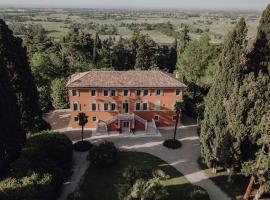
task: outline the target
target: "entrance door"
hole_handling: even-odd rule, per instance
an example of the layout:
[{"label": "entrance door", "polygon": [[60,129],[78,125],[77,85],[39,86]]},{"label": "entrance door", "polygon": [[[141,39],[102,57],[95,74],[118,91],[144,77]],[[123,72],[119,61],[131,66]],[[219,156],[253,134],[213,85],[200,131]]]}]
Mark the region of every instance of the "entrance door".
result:
[{"label": "entrance door", "polygon": [[125,103],[127,102],[123,103],[123,113],[129,113],[129,103]]},{"label": "entrance door", "polygon": [[123,132],[129,131],[129,127],[130,125],[129,121],[123,121],[122,124],[122,128]]}]

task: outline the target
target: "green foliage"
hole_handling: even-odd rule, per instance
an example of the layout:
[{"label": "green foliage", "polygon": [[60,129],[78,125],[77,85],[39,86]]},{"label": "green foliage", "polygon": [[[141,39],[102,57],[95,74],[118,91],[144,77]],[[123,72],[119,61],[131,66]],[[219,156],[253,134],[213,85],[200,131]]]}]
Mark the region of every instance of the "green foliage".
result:
[{"label": "green foliage", "polygon": [[85,126],[88,122],[88,115],[87,117],[85,113],[78,113],[78,117],[79,125],[81,126]]},{"label": "green foliage", "polygon": [[210,198],[208,194],[205,190],[202,190],[202,189],[198,187],[199,188],[194,189],[191,193],[190,191],[190,199],[193,200],[210,200]]},{"label": "green foliage", "polygon": [[[34,134],[28,137],[26,145],[25,151],[32,150],[36,150],[41,152],[35,152],[34,151],[34,155],[28,156],[30,155],[25,155],[29,159],[33,161],[41,161],[41,163],[43,159],[51,160],[58,165],[64,168],[71,160],[72,158],[72,144],[71,142],[65,135],[43,131],[44,132]],[[39,157],[38,153],[43,156],[40,159]]]},{"label": "green foliage", "polygon": [[51,54],[43,53],[36,53],[32,55],[31,64],[31,68],[36,81],[38,90],[39,92],[40,104],[43,111],[47,111],[52,108],[52,81],[57,78],[62,78],[62,79],[66,78],[67,74],[67,70],[65,66],[63,64],[61,60],[56,54],[50,53]]},{"label": "green foliage", "polygon": [[62,184],[69,174],[72,160],[72,142],[65,136],[57,133],[43,132],[41,133],[35,134],[28,137],[26,145],[23,149],[20,158],[13,163],[11,167],[12,169],[6,178],[0,181],[0,199],[7,200],[19,200],[23,199],[32,200],[41,199],[39,200],[56,199],[61,188]]},{"label": "green foliage", "polygon": [[141,179],[137,180],[131,189],[130,195],[131,196],[126,199],[131,199],[135,198],[135,199],[139,198],[143,200],[145,199],[146,200],[154,199],[158,200],[163,198],[167,196],[168,194],[168,193],[164,186],[161,184],[159,179],[157,178],[152,178],[154,179],[146,180],[148,181]]},{"label": "green foliage", "polygon": [[240,75],[239,73],[240,57],[244,50],[245,46],[245,39],[247,31],[245,22],[242,18],[231,33],[230,32],[224,42],[221,58],[220,66],[217,73],[213,84],[205,100],[205,105],[204,120],[202,121],[201,132],[201,145],[202,143],[201,151],[205,162],[210,166],[213,160],[217,160],[228,166],[232,165],[237,159],[236,147],[237,143],[233,143],[234,137],[241,134],[233,134],[228,131],[226,115],[227,101],[232,92],[233,86]]},{"label": "green foliage", "polygon": [[73,149],[76,151],[80,152],[84,152],[89,150],[93,147],[92,143],[91,143],[88,141],[79,141],[73,144]]},{"label": "green foliage", "polygon": [[47,52],[47,51],[52,49],[53,47],[53,42],[51,38],[47,37],[47,35],[46,31],[42,25],[38,24],[39,25],[34,25],[25,36],[24,39],[24,46],[28,47],[27,48],[28,55],[31,55],[28,57],[31,57],[34,53],[39,52]]},{"label": "green foliage", "polygon": [[63,55],[69,64],[69,65],[73,65],[79,62],[88,62],[92,60],[93,52],[94,41],[91,36],[90,34],[80,31],[76,28],[73,29],[73,30],[68,33],[68,35],[63,38],[60,44],[61,46],[62,55]]},{"label": "green foliage", "polygon": [[108,167],[114,164],[118,161],[118,150],[112,142],[105,141],[103,142],[97,146],[93,146],[90,150],[88,155],[87,158],[90,162],[92,166],[97,167]]},{"label": "green foliage", "polygon": [[[185,50],[180,56],[179,60],[177,64],[179,73],[182,77],[183,80],[187,83],[193,82],[199,85],[203,84],[207,84],[208,79],[206,82],[203,78],[208,75],[207,73],[209,68],[216,64],[217,55],[216,50],[214,46],[210,44],[210,39],[208,35],[207,34],[203,34],[200,38],[199,40],[195,40],[189,43]],[[210,78],[214,74],[210,74]],[[211,80],[210,83],[211,85]]]},{"label": "green foliage", "polygon": [[[202,150],[202,154],[206,162],[210,165],[213,159],[219,160],[225,165],[234,167],[235,164],[242,164],[242,170],[247,175],[255,172],[259,181],[259,185],[265,189],[265,192],[269,191],[269,126],[270,90],[270,72],[269,66],[270,60],[269,51],[270,31],[269,26],[270,6],[268,6],[261,18],[256,39],[245,48],[246,26],[242,18],[235,28],[224,42],[220,68],[214,84],[212,87],[206,100],[206,105],[205,118],[202,124],[201,138]],[[258,163],[258,169],[255,167]]]},{"label": "green foliage", "polygon": [[182,143],[178,140],[172,139],[168,139],[163,142],[163,146],[164,146],[171,149],[177,149],[181,147],[182,145]]},{"label": "green foliage", "polygon": [[210,39],[207,34],[203,34],[200,39],[189,42],[184,51],[181,53],[177,63],[177,70],[182,79],[187,85],[187,91],[184,99],[185,111],[190,115],[196,117],[201,117],[204,109],[204,98],[213,82],[213,78],[215,74],[217,68],[218,48],[210,43]]},{"label": "green foliage", "polygon": [[87,198],[87,196],[84,192],[80,191],[76,191],[72,193],[68,195],[68,196],[67,200],[86,200]]},{"label": "green foliage", "polygon": [[[0,140],[0,175],[2,176],[5,171],[8,167],[9,163],[15,160],[19,155],[21,149],[24,144],[26,135],[24,130],[22,129],[20,121],[20,115],[19,108],[17,105],[17,101],[11,80],[10,80],[8,71],[7,64],[4,59],[3,52],[5,48],[2,42],[2,39],[0,39],[0,72],[0,111],[1,109],[0,116],[1,123]],[[1,27],[5,26],[1,20],[0,25],[0,35],[6,34],[5,31],[7,31]]]},{"label": "green foliage", "polygon": [[123,173],[124,183],[120,185],[119,198],[122,199],[128,200],[135,199],[161,199],[168,195],[168,193],[164,186],[160,182],[161,180],[165,180],[169,178],[169,176],[165,174],[165,172],[161,170],[155,170],[148,168],[139,168],[131,166],[129,166],[129,167],[125,169]]},{"label": "green foliage", "polygon": [[155,63],[154,56],[154,48],[156,47],[156,43],[147,35],[143,35],[141,33],[138,37],[137,44],[138,45],[136,57],[136,62],[134,67],[135,69],[146,70],[150,69]]},{"label": "green foliage", "polygon": [[60,78],[52,81],[52,95],[53,105],[55,109],[64,109],[68,108],[68,95],[66,87],[66,80],[64,78]]},{"label": "green foliage", "polygon": [[177,44],[177,49],[178,55],[181,55],[185,50],[191,40],[189,34],[189,30],[187,26],[183,26],[185,27],[181,30],[179,37],[178,46]]},{"label": "green foliage", "polygon": [[136,180],[140,179],[144,179],[146,180],[151,178],[152,176],[152,170],[151,168],[143,167],[144,168],[140,167],[129,166],[123,170],[123,176],[126,182],[132,185],[133,184],[134,184]]},{"label": "green foliage", "polygon": [[[3,20],[0,20],[0,36],[1,50],[2,63],[7,69],[12,86],[17,98],[17,104],[18,104],[21,116],[21,125],[24,130],[28,132],[31,132],[43,130],[44,127],[37,127],[38,124],[46,125],[42,118],[42,113],[39,105],[38,98],[38,94],[37,90],[31,70],[28,62],[25,48],[22,47],[22,42],[20,38],[16,38],[8,27]],[[46,128],[49,128],[48,123]]]},{"label": "green foliage", "polygon": [[88,159],[91,161],[92,165],[99,166],[108,166],[115,163],[117,161],[118,157],[118,150],[114,145],[112,142],[104,141],[106,142],[103,142],[97,146],[94,146],[93,150],[90,150],[89,152]]}]

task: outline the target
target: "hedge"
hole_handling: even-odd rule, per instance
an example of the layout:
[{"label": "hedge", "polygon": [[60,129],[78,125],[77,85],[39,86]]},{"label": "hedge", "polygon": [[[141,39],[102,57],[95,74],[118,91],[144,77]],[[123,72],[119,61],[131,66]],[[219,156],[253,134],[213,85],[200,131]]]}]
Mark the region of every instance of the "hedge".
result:
[{"label": "hedge", "polygon": [[90,150],[88,155],[87,158],[90,162],[91,166],[98,167],[106,167],[110,166],[114,164],[118,161],[118,150],[115,146],[114,143],[108,141],[104,141],[97,146],[93,146]]},{"label": "hedge", "polygon": [[29,136],[25,146],[22,151],[20,158],[11,164],[11,170],[7,177],[6,177],[0,181],[0,199],[3,200],[52,200],[57,199],[63,182],[69,177],[72,161],[72,142],[65,136],[57,133],[53,133],[46,131],[40,133]]},{"label": "hedge", "polygon": [[73,146],[74,150],[80,152],[84,152],[90,150],[92,148],[93,144],[88,141],[79,141],[73,144]]},{"label": "hedge", "polygon": [[180,141],[172,139],[167,139],[169,140],[165,140],[163,144],[163,146],[164,146],[171,149],[176,149],[181,147],[182,145],[182,143]]}]

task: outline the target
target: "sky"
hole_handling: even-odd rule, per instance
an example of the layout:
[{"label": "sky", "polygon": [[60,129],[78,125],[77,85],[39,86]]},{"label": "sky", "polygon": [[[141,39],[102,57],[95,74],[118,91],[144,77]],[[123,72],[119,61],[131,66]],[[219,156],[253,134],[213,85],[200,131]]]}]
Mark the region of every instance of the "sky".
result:
[{"label": "sky", "polygon": [[270,3],[270,0],[0,0],[0,7],[6,6],[29,7],[58,7],[63,8],[68,7],[89,8],[93,7],[114,8],[120,7],[129,8],[166,8],[189,9],[210,9],[231,10],[229,9],[238,10],[261,10],[265,8],[268,3]]}]

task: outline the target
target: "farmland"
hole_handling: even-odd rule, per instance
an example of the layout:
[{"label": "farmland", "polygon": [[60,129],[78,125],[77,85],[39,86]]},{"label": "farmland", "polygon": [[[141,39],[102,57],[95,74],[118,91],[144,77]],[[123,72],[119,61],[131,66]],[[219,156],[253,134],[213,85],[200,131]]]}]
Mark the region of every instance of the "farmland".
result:
[{"label": "farmland", "polygon": [[135,29],[140,29],[142,33],[148,34],[158,43],[165,44],[172,43],[178,36],[179,31],[184,27],[188,27],[190,34],[193,39],[199,38],[202,33],[207,33],[210,37],[212,43],[220,43],[228,31],[232,29],[235,24],[240,17],[244,17],[247,23],[249,32],[248,33],[249,38],[255,36],[257,27],[259,20],[259,13],[254,12],[210,11],[191,11],[169,10],[145,10],[91,9],[0,9],[0,18],[4,19],[14,31],[16,35],[20,36],[26,34],[22,30],[34,25],[40,25],[46,29],[48,35],[57,41],[64,36],[73,28],[78,28],[87,33],[91,33],[98,32],[102,39],[107,38],[111,36],[117,39],[121,36],[124,38],[130,38]]}]

